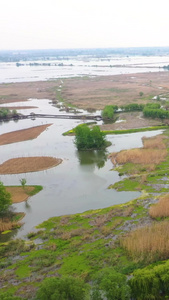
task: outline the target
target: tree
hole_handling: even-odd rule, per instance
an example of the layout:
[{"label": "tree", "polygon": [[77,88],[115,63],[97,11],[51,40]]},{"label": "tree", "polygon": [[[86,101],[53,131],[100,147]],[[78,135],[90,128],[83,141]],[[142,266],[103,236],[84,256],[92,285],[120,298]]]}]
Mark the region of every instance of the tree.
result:
[{"label": "tree", "polygon": [[114,111],[115,111],[119,108],[116,106],[112,105],[108,105],[106,106],[105,106],[102,112],[102,118],[106,120],[107,119],[113,119],[114,115]]},{"label": "tree", "polygon": [[11,200],[11,196],[9,192],[7,192],[5,187],[4,186],[2,182],[0,182],[0,215],[2,215],[7,212],[8,209],[12,202]]},{"label": "tree", "polygon": [[39,300],[84,300],[86,295],[87,294],[89,289],[87,284],[83,283],[85,282],[79,278],[70,277],[66,277],[58,278],[54,277],[52,278],[46,278],[42,283],[37,293],[36,299]]},{"label": "tree", "polygon": [[127,285],[127,280],[126,276],[122,274],[117,272],[114,269],[110,268],[106,268],[99,272],[95,280],[92,292],[91,297],[92,300],[120,300],[130,300],[131,290],[128,284]]},{"label": "tree", "polygon": [[20,182],[24,190],[26,184],[26,180],[27,179],[24,178],[20,179]]},{"label": "tree", "polygon": [[97,149],[101,149],[106,147],[106,143],[105,136],[100,130],[99,126],[95,126],[91,129],[85,124],[81,125],[80,125],[75,128],[75,144],[78,150],[86,150]]}]

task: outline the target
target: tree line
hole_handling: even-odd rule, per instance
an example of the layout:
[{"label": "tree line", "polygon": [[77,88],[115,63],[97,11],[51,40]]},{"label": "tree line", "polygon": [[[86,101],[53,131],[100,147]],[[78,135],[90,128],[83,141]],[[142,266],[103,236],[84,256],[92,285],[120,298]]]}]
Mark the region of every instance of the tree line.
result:
[{"label": "tree line", "polygon": [[168,119],[169,117],[169,111],[161,107],[160,103],[154,103],[140,104],[133,103],[125,105],[119,107],[116,105],[109,105],[105,106],[102,112],[102,116],[103,120],[113,120],[114,118],[114,113],[121,112],[127,112],[138,111],[142,111],[144,116],[146,117],[153,118]]},{"label": "tree line", "polygon": [[14,117],[18,116],[18,114],[16,110],[15,109],[13,110],[12,111],[7,108],[0,108],[0,120],[8,119],[10,117]]}]

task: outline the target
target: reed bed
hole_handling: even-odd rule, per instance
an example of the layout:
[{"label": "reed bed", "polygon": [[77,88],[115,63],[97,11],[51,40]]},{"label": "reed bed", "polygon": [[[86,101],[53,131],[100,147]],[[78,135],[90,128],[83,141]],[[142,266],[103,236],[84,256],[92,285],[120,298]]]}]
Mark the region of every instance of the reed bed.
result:
[{"label": "reed bed", "polygon": [[5,221],[1,219],[0,220],[0,232],[2,232],[10,230],[16,228],[22,224],[19,224],[19,223],[15,221],[14,222],[7,220],[9,221]]},{"label": "reed bed", "polygon": [[166,145],[164,141],[165,137],[164,135],[160,135],[153,137],[149,138],[143,137],[142,140],[144,148],[145,149],[166,149]]},{"label": "reed bed", "polygon": [[159,199],[158,203],[155,204],[150,207],[149,211],[149,215],[153,218],[162,218],[169,217],[169,194],[168,194],[161,196]]},{"label": "reed bed", "polygon": [[154,165],[158,164],[165,160],[166,157],[168,153],[167,152],[166,145],[164,141],[165,137],[166,136],[160,135],[158,135],[158,136],[150,138],[145,137],[142,139],[143,143],[143,148],[140,148],[125,150],[118,152],[111,153],[109,157],[114,165],[118,164],[122,165],[127,163],[140,164],[152,166],[154,170]]},{"label": "reed bed", "polygon": [[142,149],[137,149],[123,150],[118,153],[114,154],[113,152],[111,155],[111,159],[113,163],[117,164],[117,163],[121,165],[122,164],[130,163],[139,164],[158,164],[165,160],[165,159],[167,155],[167,150],[165,149],[146,149],[140,148]]},{"label": "reed bed", "polygon": [[125,248],[131,257],[139,261],[145,260],[146,261],[152,262],[156,260],[169,258],[169,222],[165,220],[161,222],[155,223],[153,225],[140,228],[128,234],[128,236],[121,239],[120,243],[123,248]]}]

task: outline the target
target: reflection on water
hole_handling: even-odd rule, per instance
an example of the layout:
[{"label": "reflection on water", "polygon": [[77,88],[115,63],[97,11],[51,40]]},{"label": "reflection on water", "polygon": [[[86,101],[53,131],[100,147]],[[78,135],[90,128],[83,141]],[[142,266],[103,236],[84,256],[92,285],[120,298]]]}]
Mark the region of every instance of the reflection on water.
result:
[{"label": "reflection on water", "polygon": [[76,154],[78,158],[80,165],[93,165],[94,169],[95,168],[95,164],[99,169],[104,167],[105,163],[107,160],[107,152],[102,150],[97,151],[95,150],[91,151],[76,151]]}]

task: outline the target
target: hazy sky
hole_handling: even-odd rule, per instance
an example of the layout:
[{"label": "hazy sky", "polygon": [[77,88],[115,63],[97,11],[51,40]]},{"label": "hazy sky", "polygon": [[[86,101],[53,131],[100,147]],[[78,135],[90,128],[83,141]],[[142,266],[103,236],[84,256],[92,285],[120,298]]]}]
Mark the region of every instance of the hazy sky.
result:
[{"label": "hazy sky", "polygon": [[0,0],[0,49],[22,49],[75,48],[112,47],[152,46],[169,46],[169,0],[80,0]]}]

